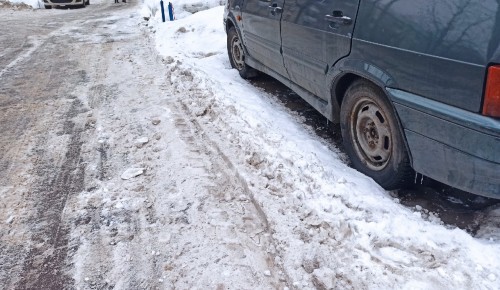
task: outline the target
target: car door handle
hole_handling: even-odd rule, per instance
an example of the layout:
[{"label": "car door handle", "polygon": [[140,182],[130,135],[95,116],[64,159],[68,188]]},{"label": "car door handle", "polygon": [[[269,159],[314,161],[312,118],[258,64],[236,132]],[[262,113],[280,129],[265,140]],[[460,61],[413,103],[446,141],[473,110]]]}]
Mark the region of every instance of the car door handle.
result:
[{"label": "car door handle", "polygon": [[278,6],[278,5],[279,4],[275,3],[273,4],[267,7],[269,7],[271,11],[271,13],[273,16],[277,14],[282,12],[283,8]]},{"label": "car door handle", "polygon": [[352,23],[352,19],[350,17],[344,16],[341,13],[339,16],[325,15],[325,20],[331,22],[346,25],[348,25]]}]

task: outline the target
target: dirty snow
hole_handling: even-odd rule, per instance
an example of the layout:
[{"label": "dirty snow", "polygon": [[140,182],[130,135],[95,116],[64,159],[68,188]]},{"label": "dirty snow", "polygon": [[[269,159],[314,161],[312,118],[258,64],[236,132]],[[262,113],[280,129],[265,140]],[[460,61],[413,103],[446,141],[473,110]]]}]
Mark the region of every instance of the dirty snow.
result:
[{"label": "dirty snow", "polygon": [[36,9],[36,8],[40,8],[43,7],[43,1],[39,0],[9,0],[8,2],[15,4],[23,3],[28,5]]},{"label": "dirty snow", "polygon": [[[86,163],[86,190],[68,200],[63,216],[72,222],[71,243],[78,246],[72,260],[74,284],[83,289],[112,286],[117,289],[133,289],[143,287],[166,289],[494,289],[500,289],[499,208],[492,208],[475,238],[461,229],[445,225],[432,213],[420,207],[410,208],[400,205],[399,200],[371,180],[346,165],[338,150],[304,129],[293,115],[263,92],[239,77],[228,61],[220,1],[174,1],[177,21],[162,23],[157,1],[147,0],[137,7],[137,13],[116,12],[118,16],[94,19],[95,23],[106,23],[106,34],[96,31],[94,35],[78,34],[78,27],[64,27],[52,36],[71,35],[76,39],[110,47],[120,42],[131,44],[135,39],[124,31],[135,31],[140,26],[152,38],[152,43],[144,42],[101,56],[90,53],[102,68],[92,71],[93,64],[87,64],[93,87],[75,87],[75,95],[89,95],[88,104],[92,110],[83,117],[90,141],[82,146],[82,158]],[[18,220],[16,213],[2,213],[3,224],[16,224]],[[133,75],[134,82],[126,83],[116,76],[121,74]],[[4,196],[13,191],[13,187],[4,187],[0,192]]]}]

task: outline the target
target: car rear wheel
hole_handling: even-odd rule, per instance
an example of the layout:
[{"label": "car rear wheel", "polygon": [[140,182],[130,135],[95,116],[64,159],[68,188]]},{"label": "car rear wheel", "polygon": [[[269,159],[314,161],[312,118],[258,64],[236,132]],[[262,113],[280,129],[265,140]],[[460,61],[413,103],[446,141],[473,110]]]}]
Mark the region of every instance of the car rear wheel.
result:
[{"label": "car rear wheel", "polygon": [[52,6],[50,5],[44,5],[45,9],[52,9]]},{"label": "car rear wheel", "polygon": [[341,128],[344,145],[354,168],[371,177],[385,189],[390,190],[405,187],[411,179],[414,173],[411,167],[409,158],[396,115],[390,103],[382,90],[370,82],[363,80],[357,80],[348,89],[341,104]]},{"label": "car rear wheel", "polygon": [[231,27],[227,33],[227,48],[230,61],[232,67],[238,70],[241,77],[246,79],[249,78],[257,76],[257,71],[249,66],[245,62],[245,51],[243,43],[236,30],[235,27]]}]

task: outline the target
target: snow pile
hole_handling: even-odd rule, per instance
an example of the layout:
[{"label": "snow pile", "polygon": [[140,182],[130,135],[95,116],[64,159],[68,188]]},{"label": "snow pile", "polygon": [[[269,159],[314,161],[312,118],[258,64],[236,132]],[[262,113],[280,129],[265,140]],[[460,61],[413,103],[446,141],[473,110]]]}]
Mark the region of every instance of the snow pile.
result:
[{"label": "snow pile", "polygon": [[12,7],[20,9],[24,9],[29,7],[30,8],[39,8],[43,7],[43,1],[39,0],[10,0],[8,1],[0,1],[0,8],[8,8]]},{"label": "snow pile", "polygon": [[401,206],[399,202],[370,179],[347,166],[335,151],[302,128],[289,112],[275,104],[267,95],[240,78],[235,70],[231,69],[226,52],[226,38],[222,25],[223,7],[217,7],[171,22],[162,23],[157,14],[148,23],[148,29],[154,34],[157,49],[170,69],[169,78],[179,101],[232,163],[241,178],[247,181],[255,204],[261,206],[268,220],[274,244],[266,250],[275,256],[274,263],[283,269],[280,278],[287,280],[288,284],[299,289],[317,288],[322,289],[386,289],[390,288],[411,289],[496,289],[500,283],[500,245],[490,230],[485,230],[483,235],[475,238],[461,230],[445,226],[433,214],[421,209],[412,209]]}]

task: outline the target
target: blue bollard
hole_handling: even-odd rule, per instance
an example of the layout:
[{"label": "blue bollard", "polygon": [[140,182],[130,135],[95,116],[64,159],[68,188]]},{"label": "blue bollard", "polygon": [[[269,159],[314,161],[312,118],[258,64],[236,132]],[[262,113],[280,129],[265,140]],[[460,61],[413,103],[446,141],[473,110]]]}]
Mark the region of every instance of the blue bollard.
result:
[{"label": "blue bollard", "polygon": [[169,2],[168,7],[170,21],[173,21],[174,19],[174,17],[173,6],[171,2]]},{"label": "blue bollard", "polygon": [[162,22],[165,22],[165,15],[163,1],[164,0],[160,0],[161,11],[162,15]]}]

